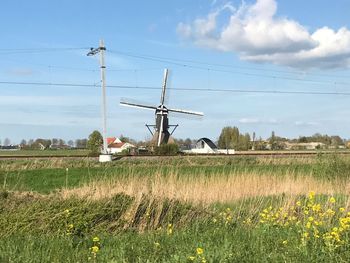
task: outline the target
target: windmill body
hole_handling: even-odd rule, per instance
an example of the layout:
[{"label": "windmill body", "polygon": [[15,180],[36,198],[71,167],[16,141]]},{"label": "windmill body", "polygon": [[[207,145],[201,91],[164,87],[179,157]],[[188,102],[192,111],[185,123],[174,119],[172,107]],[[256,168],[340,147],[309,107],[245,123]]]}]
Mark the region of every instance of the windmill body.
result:
[{"label": "windmill body", "polygon": [[[148,126],[154,127],[154,132],[150,131],[153,136],[152,141],[158,146],[171,142],[171,136],[174,131],[178,125],[170,125],[168,115],[169,117],[169,112],[175,112],[185,114],[195,115],[199,116],[203,116],[203,113],[199,112],[185,110],[177,109],[173,109],[167,108],[164,104],[165,99],[167,82],[168,78],[168,69],[164,69],[164,76],[160,103],[159,107],[140,104],[124,101],[119,102],[121,105],[126,106],[146,109],[155,110],[155,125],[145,125]],[[171,133],[169,130],[172,126],[174,128]]]}]

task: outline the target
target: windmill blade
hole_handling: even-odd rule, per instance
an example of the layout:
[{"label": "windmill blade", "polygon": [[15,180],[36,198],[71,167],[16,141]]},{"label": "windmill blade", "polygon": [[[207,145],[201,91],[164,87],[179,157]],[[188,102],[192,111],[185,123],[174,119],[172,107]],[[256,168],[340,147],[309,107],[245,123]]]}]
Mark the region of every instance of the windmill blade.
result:
[{"label": "windmill blade", "polygon": [[149,105],[137,103],[124,100],[121,100],[120,103],[120,105],[130,107],[146,109],[152,110],[156,110],[158,108],[155,106]]},{"label": "windmill blade", "polygon": [[164,116],[162,113],[161,117],[160,130],[159,128],[158,135],[158,139],[157,146],[159,147],[161,144],[162,135],[163,135]]},{"label": "windmill blade", "polygon": [[162,88],[161,99],[160,101],[161,105],[164,105],[165,96],[166,92],[167,81],[168,77],[168,69],[165,69],[164,72],[163,84]]},{"label": "windmill blade", "polygon": [[173,112],[187,114],[199,116],[204,116],[204,113],[200,112],[186,110],[178,109],[169,109],[168,107],[168,111],[170,112]]}]

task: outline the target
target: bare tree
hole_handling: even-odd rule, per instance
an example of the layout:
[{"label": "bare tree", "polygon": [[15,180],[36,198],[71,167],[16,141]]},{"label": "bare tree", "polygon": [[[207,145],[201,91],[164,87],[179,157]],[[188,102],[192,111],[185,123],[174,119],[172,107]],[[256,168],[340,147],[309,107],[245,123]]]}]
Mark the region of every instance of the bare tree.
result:
[{"label": "bare tree", "polygon": [[4,142],[4,146],[8,146],[12,143],[11,142],[9,138],[5,138]]},{"label": "bare tree", "polygon": [[74,144],[73,140],[70,140],[67,142],[70,147],[73,147],[74,145]]}]

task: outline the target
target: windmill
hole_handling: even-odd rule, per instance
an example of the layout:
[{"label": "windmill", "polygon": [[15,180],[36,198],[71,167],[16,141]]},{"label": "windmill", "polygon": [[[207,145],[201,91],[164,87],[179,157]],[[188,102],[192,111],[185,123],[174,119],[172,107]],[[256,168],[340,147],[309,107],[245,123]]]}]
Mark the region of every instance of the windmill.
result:
[{"label": "windmill", "polygon": [[[192,111],[179,109],[175,109],[167,108],[164,103],[165,103],[166,92],[168,77],[168,69],[164,69],[164,76],[161,95],[160,102],[160,106],[153,106],[124,101],[120,101],[120,105],[125,106],[140,108],[152,110],[155,110],[155,125],[146,125],[153,137],[152,141],[156,143],[157,146],[168,143],[173,133],[178,126],[179,125],[169,125],[169,112],[172,112],[186,114],[199,116],[203,116],[203,113],[199,112]],[[173,127],[173,131],[169,132],[169,128]],[[150,127],[154,127],[154,132],[149,128]]]}]

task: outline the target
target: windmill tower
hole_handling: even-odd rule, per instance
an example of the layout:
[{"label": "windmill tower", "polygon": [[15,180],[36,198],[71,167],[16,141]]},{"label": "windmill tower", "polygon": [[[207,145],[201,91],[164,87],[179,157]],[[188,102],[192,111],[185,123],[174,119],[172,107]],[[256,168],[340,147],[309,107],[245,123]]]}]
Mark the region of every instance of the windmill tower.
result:
[{"label": "windmill tower", "polygon": [[[168,143],[171,139],[171,136],[175,130],[179,125],[169,125],[169,112],[174,112],[179,113],[199,116],[203,116],[203,113],[199,112],[192,111],[179,109],[172,109],[165,106],[165,102],[166,92],[168,77],[168,69],[164,69],[164,75],[161,95],[160,102],[160,106],[152,106],[123,101],[120,102],[120,105],[125,106],[140,108],[152,110],[155,110],[155,125],[146,125],[153,137],[152,141],[158,146]],[[154,132],[149,128],[150,127],[154,127]],[[170,133],[169,130],[172,126],[173,129]]]}]

